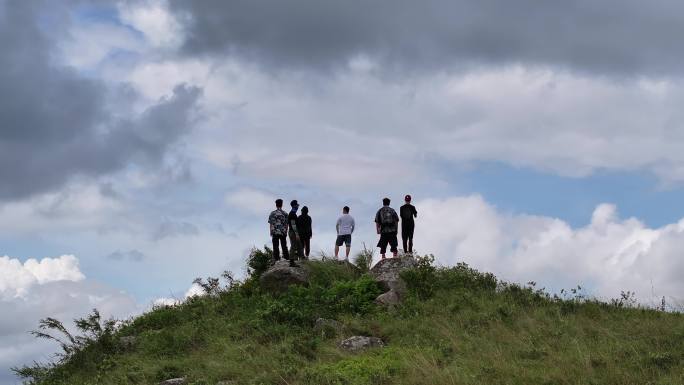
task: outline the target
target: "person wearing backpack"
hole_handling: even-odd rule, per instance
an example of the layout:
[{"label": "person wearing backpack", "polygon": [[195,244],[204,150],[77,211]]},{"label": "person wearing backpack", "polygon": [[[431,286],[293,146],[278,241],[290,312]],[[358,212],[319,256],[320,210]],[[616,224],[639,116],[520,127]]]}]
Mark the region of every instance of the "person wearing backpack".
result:
[{"label": "person wearing backpack", "polygon": [[415,226],[414,218],[417,218],[417,210],[411,203],[411,195],[405,195],[405,204],[400,207],[401,228],[402,244],[404,253],[412,254],[413,250],[413,237]]},{"label": "person wearing backpack", "polygon": [[382,259],[385,259],[385,256],[388,243],[395,258],[398,252],[398,241],[397,237],[399,217],[394,209],[389,206],[391,202],[389,198],[383,198],[383,207],[378,210],[375,217],[376,230],[380,237],[377,247],[379,247]]}]

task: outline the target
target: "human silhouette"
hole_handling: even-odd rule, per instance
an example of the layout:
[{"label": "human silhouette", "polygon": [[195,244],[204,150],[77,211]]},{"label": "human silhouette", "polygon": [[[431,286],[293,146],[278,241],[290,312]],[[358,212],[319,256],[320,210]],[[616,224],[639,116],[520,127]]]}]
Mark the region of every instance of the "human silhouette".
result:
[{"label": "human silhouette", "polygon": [[288,216],[289,233],[290,243],[290,265],[294,265],[294,260],[302,256],[300,239],[297,227],[297,213],[299,206],[297,200],[292,200],[290,204],[291,206],[291,210]]},{"label": "human silhouette", "polygon": [[414,218],[417,218],[417,210],[411,203],[412,198],[411,195],[405,195],[405,204],[400,207],[401,229],[402,244],[404,253],[409,253],[410,255],[413,251],[413,238],[415,226]]},{"label": "human silhouette", "polygon": [[288,216],[286,212],[282,210],[283,200],[278,198],[275,202],[276,210],[271,212],[268,219],[270,235],[272,239],[273,251],[273,257],[275,261],[280,260],[280,253],[279,248],[282,248],[282,254],[285,259],[289,259],[287,243],[286,239],[288,228]]},{"label": "human silhouette", "polygon": [[342,211],[342,215],[338,219],[336,223],[337,238],[335,244],[335,258],[338,259],[339,247],[344,243],[346,246],[346,253],[345,259],[348,260],[350,252],[351,246],[352,234],[355,228],[355,221],[353,217],[349,214],[350,208],[347,206],[345,206]]},{"label": "human silhouette", "polygon": [[304,256],[307,260],[310,255],[310,241],[312,237],[312,218],[308,215],[309,211],[308,206],[303,206],[301,210],[301,215],[298,216],[297,221],[297,228],[299,233],[299,237],[301,242]]},{"label": "human silhouette", "polygon": [[390,198],[383,198],[383,207],[378,210],[375,217],[376,230],[380,237],[377,247],[379,247],[381,256],[384,260],[387,246],[389,244],[394,257],[396,257],[398,252],[398,244],[397,235],[399,218],[395,210],[390,207]]}]

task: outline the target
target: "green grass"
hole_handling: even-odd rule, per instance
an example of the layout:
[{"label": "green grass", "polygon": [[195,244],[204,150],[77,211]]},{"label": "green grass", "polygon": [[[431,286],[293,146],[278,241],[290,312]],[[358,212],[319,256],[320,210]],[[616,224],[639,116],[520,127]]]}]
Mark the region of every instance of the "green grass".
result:
[{"label": "green grass", "polygon": [[[359,274],[342,265],[328,262],[310,262],[313,283],[308,287],[294,287],[278,298],[261,292],[255,279],[249,279],[215,295],[190,299],[180,306],[156,309],[129,322],[111,337],[115,341],[122,336],[137,336],[137,344],[128,350],[98,340],[89,344],[58,364],[35,372],[42,379],[34,383],[55,385],[116,384],[156,384],[163,379],[186,376],[191,384],[215,384],[219,381],[231,380],[238,384],[501,384],[661,384],[684,384],[684,318],[679,314],[599,302],[582,298],[560,299],[531,288],[501,283],[492,275],[480,273],[463,265],[451,268],[436,268],[425,258],[418,268],[404,274],[411,294],[404,304],[393,312],[378,308],[371,302],[381,291],[369,276]],[[336,345],[344,336],[371,335],[383,338],[388,347],[355,354],[344,353]],[[346,323],[345,335],[315,334],[312,328],[317,317],[334,318]]]}]

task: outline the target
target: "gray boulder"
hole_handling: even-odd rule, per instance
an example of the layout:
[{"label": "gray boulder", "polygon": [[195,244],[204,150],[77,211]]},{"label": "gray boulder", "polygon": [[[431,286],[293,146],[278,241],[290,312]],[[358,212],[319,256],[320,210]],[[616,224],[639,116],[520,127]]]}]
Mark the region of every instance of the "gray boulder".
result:
[{"label": "gray boulder", "polygon": [[340,322],[336,320],[323,318],[318,318],[315,323],[314,327],[314,331],[318,334],[331,336],[341,334],[344,329],[344,325]]},{"label": "gray boulder", "polygon": [[381,260],[371,268],[370,273],[374,278],[386,292],[376,298],[375,303],[389,308],[393,308],[400,304],[402,299],[406,292],[406,285],[400,276],[401,272],[416,266],[416,260],[411,256],[403,256],[396,258],[387,258]]},{"label": "gray boulder", "polygon": [[376,337],[358,336],[354,336],[340,342],[339,347],[344,350],[352,352],[357,352],[365,349],[377,347],[384,347],[385,343],[381,339]]},{"label": "gray boulder", "polygon": [[183,385],[187,384],[187,380],[184,378],[176,378],[174,379],[170,379],[160,382],[160,384],[158,385]]},{"label": "gray boulder", "polygon": [[386,307],[391,309],[397,307],[401,302],[401,296],[395,290],[391,290],[380,295],[376,298],[374,302],[378,305]]},{"label": "gray boulder", "polygon": [[371,268],[370,273],[374,278],[386,291],[394,290],[401,294],[406,288],[405,284],[400,277],[400,273],[405,270],[412,268],[416,266],[416,260],[410,256],[402,256],[402,257],[382,259]]},{"label": "gray boulder", "polygon": [[136,336],[124,336],[119,338],[119,344],[122,349],[126,350],[130,350],[134,348],[137,342],[137,340]]},{"label": "gray boulder", "polygon": [[283,293],[292,285],[307,285],[309,276],[308,272],[303,266],[299,265],[293,267],[289,266],[289,261],[281,259],[265,272],[264,272],[260,278],[260,284],[263,289],[272,293]]}]

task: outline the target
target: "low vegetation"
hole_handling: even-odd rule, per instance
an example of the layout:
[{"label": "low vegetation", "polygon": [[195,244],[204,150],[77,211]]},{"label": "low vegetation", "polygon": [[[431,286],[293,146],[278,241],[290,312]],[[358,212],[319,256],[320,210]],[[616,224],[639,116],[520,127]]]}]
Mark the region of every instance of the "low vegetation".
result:
[{"label": "low vegetation", "polygon": [[[372,303],[381,290],[367,272],[329,261],[310,261],[311,279],[309,287],[293,287],[280,297],[261,292],[258,279],[268,266],[271,250],[254,250],[247,262],[249,275],[244,281],[236,281],[230,273],[219,279],[198,280],[209,295],[191,298],[176,306],[160,307],[134,319],[119,323],[101,320],[96,312],[76,323],[84,335],[72,337],[59,321],[51,319],[41,321],[37,337],[58,339],[63,351],[54,362],[13,369],[28,384],[72,385],[119,384],[156,384],[168,378],[186,377],[191,385],[214,385],[221,381],[233,384],[507,384],[684,384],[684,319],[681,314],[637,307],[627,297],[605,303],[575,295],[557,297],[535,288],[502,282],[491,274],[479,272],[463,264],[448,268],[435,266],[431,256],[420,258],[417,268],[402,273],[410,294],[396,310],[381,309]],[[355,354],[343,352],[337,345],[341,338],[352,335],[368,335],[382,338],[388,346]],[[318,317],[340,320],[346,326],[342,336],[332,330],[314,331],[313,326]],[[357,259],[360,267],[367,266],[368,254]]]}]

